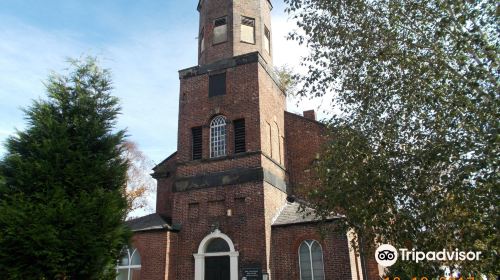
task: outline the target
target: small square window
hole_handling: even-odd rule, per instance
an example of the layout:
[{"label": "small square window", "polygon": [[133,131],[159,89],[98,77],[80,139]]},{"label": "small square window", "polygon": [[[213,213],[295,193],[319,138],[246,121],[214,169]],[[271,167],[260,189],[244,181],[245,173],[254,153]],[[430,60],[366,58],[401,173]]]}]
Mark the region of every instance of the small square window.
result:
[{"label": "small square window", "polygon": [[211,97],[221,95],[225,95],[226,93],[226,73],[220,73],[222,74],[211,75],[209,78],[209,97]]},{"label": "small square window", "polygon": [[223,17],[216,19],[214,22],[214,29],[213,33],[214,35],[213,40],[213,44],[216,44],[221,43],[227,41],[227,17]]},{"label": "small square window", "polygon": [[250,18],[246,17],[242,17],[241,28],[241,41],[249,43],[255,44],[255,19]]}]

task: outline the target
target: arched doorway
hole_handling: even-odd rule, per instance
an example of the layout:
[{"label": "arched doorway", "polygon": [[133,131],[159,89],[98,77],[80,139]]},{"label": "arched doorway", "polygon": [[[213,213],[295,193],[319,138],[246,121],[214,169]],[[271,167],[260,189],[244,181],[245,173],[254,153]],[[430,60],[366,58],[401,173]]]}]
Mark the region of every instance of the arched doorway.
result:
[{"label": "arched doorway", "polygon": [[214,279],[221,280],[237,280],[238,276],[238,259],[239,253],[235,251],[233,242],[231,240],[228,236],[220,232],[217,228],[215,231],[205,237],[201,242],[198,249],[198,253],[194,254],[195,262],[195,280],[210,280]]}]

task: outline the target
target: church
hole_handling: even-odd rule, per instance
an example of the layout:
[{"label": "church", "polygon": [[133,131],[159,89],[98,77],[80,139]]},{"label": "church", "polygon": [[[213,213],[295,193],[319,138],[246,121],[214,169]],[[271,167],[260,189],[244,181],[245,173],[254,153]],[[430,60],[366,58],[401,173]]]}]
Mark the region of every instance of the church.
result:
[{"label": "church", "polygon": [[[294,199],[298,187],[308,186],[310,169],[326,139],[324,125],[316,120],[314,111],[307,111],[300,115],[286,112],[286,95],[274,73],[271,19],[272,4],[270,0],[200,0],[197,8],[199,15],[198,65],[179,71],[180,87],[177,151],[155,167],[153,176],[157,181],[156,213],[126,222],[133,232],[132,244],[125,249],[117,267],[118,279],[177,280],[273,280],[378,279],[378,268],[374,259],[360,257],[351,245],[351,233],[319,235],[319,223],[307,208],[301,212],[299,200]],[[327,222],[333,222],[340,217],[333,217]]]}]

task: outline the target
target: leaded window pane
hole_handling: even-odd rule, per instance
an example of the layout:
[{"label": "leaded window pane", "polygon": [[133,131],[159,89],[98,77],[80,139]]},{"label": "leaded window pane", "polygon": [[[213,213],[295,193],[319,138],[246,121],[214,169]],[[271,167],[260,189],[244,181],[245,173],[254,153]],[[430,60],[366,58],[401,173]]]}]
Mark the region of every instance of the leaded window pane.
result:
[{"label": "leaded window pane", "polygon": [[119,262],[119,266],[128,266],[129,264],[129,256],[128,249],[123,249],[121,253],[120,259]]},{"label": "leaded window pane", "polygon": [[141,268],[131,268],[130,272],[130,276],[131,276],[130,280],[139,280],[141,279],[140,274],[141,276]]},{"label": "leaded window pane", "polygon": [[128,280],[128,268],[123,268],[125,269],[118,269],[118,273],[117,280]]},{"label": "leaded window pane", "polygon": [[301,280],[312,280],[312,273],[310,253],[309,246],[304,242],[303,242],[300,247],[299,253],[300,269]]},{"label": "leaded window pane", "polygon": [[224,116],[218,116],[212,120],[210,128],[210,138],[211,156],[212,158],[217,157],[226,156],[226,120]]},{"label": "leaded window pane", "polygon": [[141,258],[139,253],[137,249],[136,248],[133,252],[131,263],[131,265],[141,265]]},{"label": "leaded window pane", "polygon": [[314,241],[312,244],[311,249],[311,254],[313,270],[314,279],[317,280],[324,280],[323,256],[321,247],[318,242]]},{"label": "leaded window pane", "polygon": [[301,280],[324,280],[325,278],[324,274],[323,253],[320,245],[317,241],[313,240],[306,240],[299,246],[299,260]]},{"label": "leaded window pane", "polygon": [[131,280],[140,279],[141,261],[140,255],[137,249],[125,247],[121,252],[121,256],[117,263],[116,272],[117,270],[117,275],[116,280]]}]

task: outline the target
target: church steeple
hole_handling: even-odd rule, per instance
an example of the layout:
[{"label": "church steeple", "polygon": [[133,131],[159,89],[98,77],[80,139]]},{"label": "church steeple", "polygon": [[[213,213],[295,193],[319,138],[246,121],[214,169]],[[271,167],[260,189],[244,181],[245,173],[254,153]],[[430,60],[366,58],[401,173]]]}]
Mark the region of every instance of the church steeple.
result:
[{"label": "church steeple", "polygon": [[271,19],[271,14],[272,6],[270,0],[199,0],[198,9],[200,14],[198,61],[198,65],[206,65],[220,60],[258,51],[267,64],[272,65]]}]

